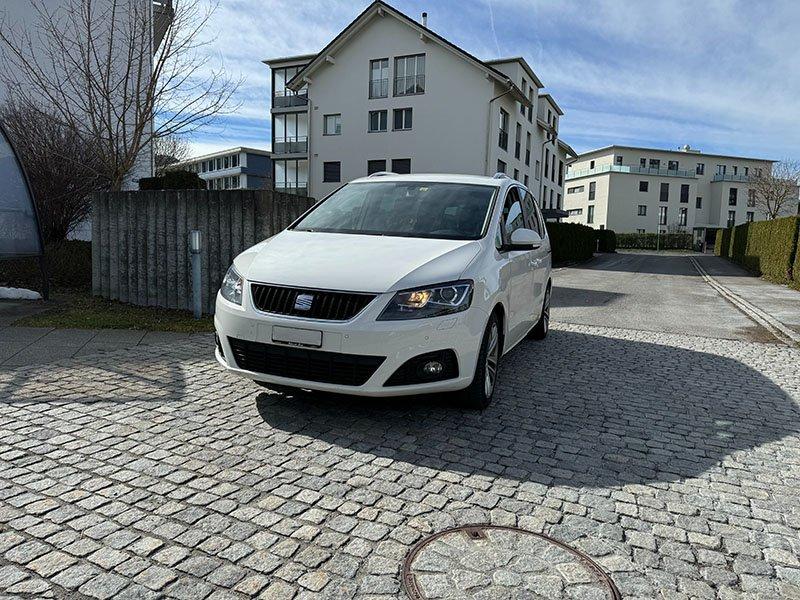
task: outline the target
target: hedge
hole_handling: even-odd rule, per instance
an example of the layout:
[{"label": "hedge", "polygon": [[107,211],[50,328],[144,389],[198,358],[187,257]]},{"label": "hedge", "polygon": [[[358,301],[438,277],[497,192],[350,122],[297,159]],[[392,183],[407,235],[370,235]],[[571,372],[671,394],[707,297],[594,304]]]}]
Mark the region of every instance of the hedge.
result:
[{"label": "hedge", "polygon": [[[66,289],[91,290],[91,242],[74,240],[55,243],[45,247],[46,262],[50,280],[51,287]],[[41,290],[42,282],[38,259],[30,258],[23,258],[0,261],[0,285],[37,290]]]},{"label": "hedge", "polygon": [[715,255],[729,258],[754,273],[775,282],[787,283],[800,281],[800,262],[798,244],[800,225],[800,217],[793,216],[778,219],[746,223],[718,232],[718,242],[715,246]]},{"label": "hedge", "polygon": [[572,223],[547,222],[546,227],[550,238],[553,255],[552,260],[554,264],[562,264],[586,260],[592,258],[596,244],[595,229],[583,225]]},{"label": "hedge", "polygon": [[617,248],[635,249],[692,249],[692,234],[686,233],[669,233],[657,235],[656,233],[618,233],[616,236],[616,244]]},{"label": "hedge", "polygon": [[206,182],[195,173],[190,171],[180,170],[168,170],[162,176],[143,178],[139,179],[139,190],[189,189],[206,189]]},{"label": "hedge", "polygon": [[595,237],[598,243],[597,248],[599,252],[605,252],[612,253],[616,251],[616,235],[614,231],[606,229],[604,230],[595,230]]},{"label": "hedge", "polygon": [[794,262],[793,263],[793,282],[791,285],[800,291],[800,232],[799,234],[798,243],[797,243]]}]

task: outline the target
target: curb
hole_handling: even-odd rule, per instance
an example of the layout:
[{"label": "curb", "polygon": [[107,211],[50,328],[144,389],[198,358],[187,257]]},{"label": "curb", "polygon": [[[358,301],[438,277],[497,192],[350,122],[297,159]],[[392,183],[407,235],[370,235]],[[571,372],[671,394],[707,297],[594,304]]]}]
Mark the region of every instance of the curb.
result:
[{"label": "curb", "polygon": [[787,346],[794,347],[800,344],[800,335],[789,328],[766,312],[745,300],[717,281],[705,270],[695,258],[690,256],[689,259],[706,283],[748,317],[769,331],[774,337]]}]

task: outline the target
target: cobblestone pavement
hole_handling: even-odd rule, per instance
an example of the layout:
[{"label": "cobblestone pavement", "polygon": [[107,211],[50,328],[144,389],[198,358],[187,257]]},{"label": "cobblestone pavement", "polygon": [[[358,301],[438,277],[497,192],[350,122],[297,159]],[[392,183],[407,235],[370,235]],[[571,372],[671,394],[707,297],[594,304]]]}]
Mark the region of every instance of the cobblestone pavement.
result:
[{"label": "cobblestone pavement", "polygon": [[402,597],[399,575],[404,554],[422,537],[456,525],[485,522],[542,532],[584,551],[610,573],[625,598],[800,598],[800,350],[750,342],[559,324],[544,343],[526,342],[505,358],[496,402],[484,413],[464,411],[444,398],[377,400],[269,393],[223,372],[210,357],[211,349],[195,341],[145,347],[0,372],[0,590],[11,597],[102,598],[297,598]]}]

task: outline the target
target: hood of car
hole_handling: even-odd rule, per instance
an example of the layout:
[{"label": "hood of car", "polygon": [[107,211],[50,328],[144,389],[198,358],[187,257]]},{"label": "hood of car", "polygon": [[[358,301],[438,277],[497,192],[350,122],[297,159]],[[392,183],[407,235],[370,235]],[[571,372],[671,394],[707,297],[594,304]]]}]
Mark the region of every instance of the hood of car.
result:
[{"label": "hood of car", "polygon": [[238,257],[235,263],[241,275],[250,281],[297,287],[379,293],[456,280],[480,250],[480,242],[472,241],[294,231],[287,230],[255,246]]}]

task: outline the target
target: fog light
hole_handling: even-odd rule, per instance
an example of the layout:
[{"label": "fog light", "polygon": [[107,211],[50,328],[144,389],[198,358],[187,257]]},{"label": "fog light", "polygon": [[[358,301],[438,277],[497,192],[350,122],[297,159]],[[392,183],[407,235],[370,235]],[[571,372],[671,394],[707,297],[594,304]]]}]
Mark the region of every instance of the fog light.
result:
[{"label": "fog light", "polygon": [[437,361],[431,361],[426,363],[425,363],[422,370],[425,375],[430,376],[435,376],[441,374],[443,370],[443,364]]}]

